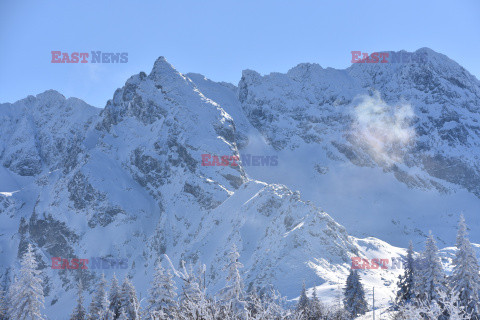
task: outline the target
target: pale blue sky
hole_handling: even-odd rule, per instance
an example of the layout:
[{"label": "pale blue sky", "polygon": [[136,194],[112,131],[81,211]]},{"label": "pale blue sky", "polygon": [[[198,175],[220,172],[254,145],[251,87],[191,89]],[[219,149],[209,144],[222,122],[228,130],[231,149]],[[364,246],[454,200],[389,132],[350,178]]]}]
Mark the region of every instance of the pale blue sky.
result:
[{"label": "pale blue sky", "polygon": [[[243,69],[254,69],[263,74],[275,71],[284,72],[301,62],[317,62],[323,67],[345,68],[349,66],[353,49],[365,52],[406,49],[410,52],[422,47],[429,47],[454,59],[480,79],[480,1],[308,1],[267,1],[255,0],[230,1],[188,0],[166,1],[128,0],[100,1],[0,0],[0,102],[13,102],[30,94],[37,94],[48,89],[55,89],[68,97],[78,97],[97,107],[103,107],[116,88],[121,87],[129,76],[142,71],[149,72],[156,58],[163,55],[182,73],[198,72],[214,80],[238,83]],[[51,64],[51,50],[86,52],[97,50],[105,52],[128,52],[129,62],[125,64]]]}]

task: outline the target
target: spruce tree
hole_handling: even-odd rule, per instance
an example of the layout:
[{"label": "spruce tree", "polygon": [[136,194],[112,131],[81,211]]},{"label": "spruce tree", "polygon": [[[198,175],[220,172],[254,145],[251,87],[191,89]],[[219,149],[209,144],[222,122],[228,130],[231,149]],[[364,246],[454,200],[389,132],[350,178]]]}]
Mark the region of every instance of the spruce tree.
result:
[{"label": "spruce tree", "polygon": [[2,289],[0,289],[0,320],[7,320],[7,313],[8,309],[7,304],[7,299],[5,291]]},{"label": "spruce tree", "polygon": [[83,305],[83,289],[81,281],[79,281],[77,285],[77,304],[70,318],[70,320],[86,320],[86,315],[87,317],[86,311]]},{"label": "spruce tree", "polygon": [[362,284],[361,279],[357,271],[352,269],[347,279],[346,286],[344,290],[344,300],[343,300],[345,308],[349,315],[353,318],[357,317],[364,314],[368,311],[368,306],[365,297],[365,292]]},{"label": "spruce tree", "polygon": [[109,296],[109,308],[112,312],[114,317],[114,319],[118,319],[120,316],[120,310],[122,306],[120,289],[118,281],[114,272],[111,283],[110,287]]},{"label": "spruce tree", "polygon": [[200,285],[200,278],[196,277],[191,263],[188,268],[188,272],[186,272],[186,276],[183,280],[182,292],[181,297],[181,303],[184,304],[185,302],[198,303],[201,299],[203,294]]},{"label": "spruce tree", "polygon": [[0,320],[8,320],[8,297],[7,292],[9,285],[9,278],[10,268],[7,268],[3,274],[3,282],[0,286]]},{"label": "spruce tree", "polygon": [[226,286],[222,290],[220,294],[225,306],[229,309],[233,317],[243,317],[242,314],[246,317],[247,312],[247,304],[244,300],[244,286],[242,278],[240,274],[240,269],[243,268],[243,264],[239,260],[240,255],[235,244],[234,243],[231,250],[227,256],[227,263],[223,269],[228,271],[228,274],[226,278]]},{"label": "spruce tree", "polygon": [[257,319],[286,319],[288,313],[291,313],[290,310],[286,310],[284,307],[286,303],[286,298],[281,296],[281,295],[276,289],[270,288],[269,290],[265,290],[263,297],[263,302],[265,305],[263,314]]},{"label": "spruce tree", "polygon": [[458,230],[456,242],[456,248],[457,248],[453,262],[453,268],[452,275],[450,279],[450,283],[454,293],[458,296],[458,302],[459,306],[463,307],[466,313],[472,316],[472,319],[478,319],[480,316],[479,296],[480,284],[479,264],[471,244],[468,238],[467,228],[464,217],[462,214],[458,226]]},{"label": "spruce tree", "polygon": [[227,282],[221,293],[223,299],[227,301],[232,303],[238,301],[242,298],[244,294],[243,290],[244,286],[240,273],[240,269],[243,268],[243,264],[239,262],[240,255],[235,244],[234,244],[231,250],[228,255],[228,261],[224,269],[228,271]]},{"label": "spruce tree", "polygon": [[102,274],[102,277],[95,291],[95,293],[90,304],[89,311],[88,320],[102,320],[113,319],[113,313],[109,309],[110,304],[108,299],[107,286],[107,281],[105,278],[104,274]]},{"label": "spruce tree", "polygon": [[415,274],[415,294],[417,299],[428,304],[434,300],[438,302],[441,295],[447,291],[444,272],[438,253],[438,249],[434,238],[430,230],[430,233],[427,239],[425,249],[420,260],[416,265],[418,270]]},{"label": "spruce tree", "polygon": [[309,315],[310,301],[308,297],[307,296],[305,282],[303,282],[302,287],[302,289],[297,306],[296,308],[298,313],[303,315],[303,317],[307,318],[308,314]]},{"label": "spruce tree", "polygon": [[129,277],[125,277],[122,285],[121,292],[121,304],[125,311],[129,319],[134,320],[139,320],[139,316],[140,318],[138,307],[139,307],[139,303],[134,286],[128,278]]},{"label": "spruce tree", "polygon": [[32,245],[28,243],[27,250],[21,259],[21,267],[18,278],[16,278],[9,291],[9,319],[27,319],[36,320],[45,319],[41,312],[44,307],[44,297],[42,285],[43,281],[40,276],[40,272],[37,268],[37,264]]},{"label": "spruce tree", "polygon": [[207,314],[210,307],[206,297],[205,290],[201,284],[200,280],[205,271],[203,265],[200,265],[197,271],[198,275],[194,272],[192,264],[187,272],[184,266],[184,271],[182,277],[184,283],[182,289],[180,308],[181,310],[180,315],[182,319],[194,319],[196,318],[201,319]]},{"label": "spruce tree", "polygon": [[322,303],[319,299],[317,295],[317,292],[316,287],[314,287],[312,297],[310,301],[310,318],[313,319],[321,319],[325,316],[324,314],[325,312],[324,307]]},{"label": "spruce tree", "polygon": [[400,305],[411,302],[415,296],[414,291],[414,280],[415,264],[413,246],[412,242],[410,242],[408,250],[406,259],[404,263],[404,274],[399,277],[398,285],[399,289],[396,295],[396,304]]},{"label": "spruce tree", "polygon": [[154,278],[149,291],[149,304],[147,308],[149,314],[162,312],[163,317],[174,318],[177,307],[176,297],[177,297],[175,282],[173,281],[173,277],[169,269],[167,272],[163,267],[159,259],[155,268]]}]

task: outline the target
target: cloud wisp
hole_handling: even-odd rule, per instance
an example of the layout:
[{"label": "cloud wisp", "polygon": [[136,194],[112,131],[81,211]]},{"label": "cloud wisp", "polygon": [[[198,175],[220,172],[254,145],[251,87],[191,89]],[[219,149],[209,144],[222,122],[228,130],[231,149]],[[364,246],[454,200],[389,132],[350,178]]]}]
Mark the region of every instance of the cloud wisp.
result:
[{"label": "cloud wisp", "polygon": [[353,139],[362,149],[366,149],[369,154],[377,163],[381,163],[388,166],[402,162],[403,157],[413,143],[416,135],[415,130],[411,125],[413,119],[415,115],[410,104],[404,103],[396,105],[390,105],[381,99],[380,95],[377,91],[373,96],[369,96],[365,95],[360,97],[360,103],[354,107],[354,119],[352,131]]}]

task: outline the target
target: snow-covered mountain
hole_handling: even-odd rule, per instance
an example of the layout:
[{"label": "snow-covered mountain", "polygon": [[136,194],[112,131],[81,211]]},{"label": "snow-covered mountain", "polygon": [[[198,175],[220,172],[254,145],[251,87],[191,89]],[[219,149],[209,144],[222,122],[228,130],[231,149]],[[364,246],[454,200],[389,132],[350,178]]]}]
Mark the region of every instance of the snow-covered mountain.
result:
[{"label": "snow-covered mountain", "polygon": [[[0,263],[4,269],[16,264],[29,241],[36,246],[46,275],[48,319],[63,319],[73,305],[74,278],[79,276],[91,291],[101,271],[108,275],[128,273],[144,297],[155,259],[165,252],[176,265],[182,260],[205,263],[208,267],[206,280],[213,291],[223,285],[225,255],[234,243],[239,247],[247,287],[273,285],[290,298],[297,297],[303,280],[310,287],[317,286],[324,296],[335,297],[339,283],[344,283],[352,257],[387,258],[406,254],[402,247],[411,239],[419,243],[430,228],[446,243],[452,245],[459,212],[464,213],[472,229],[471,235],[474,242],[480,237],[475,211],[479,206],[480,82],[452,60],[429,49],[420,49],[417,54],[427,54],[427,63],[383,64],[357,64],[345,70],[325,69],[315,64],[301,64],[284,74],[274,73],[265,76],[245,70],[238,86],[214,82],[198,74],[181,74],[162,57],[156,61],[150,74],[141,72],[127,80],[103,109],[94,108],[77,99],[67,99],[53,90],[9,104],[0,104]],[[51,257],[74,258],[108,257],[128,260],[128,268],[118,270],[51,270]],[[278,157],[278,165],[257,166],[241,162],[238,166],[202,166],[202,154],[241,157],[246,154]],[[366,270],[364,276],[367,286],[381,286],[378,296],[385,305],[391,296],[399,270]]]},{"label": "snow-covered mountain", "polygon": [[[246,135],[250,139],[239,148],[241,153],[278,155],[279,167],[250,167],[247,173],[262,181],[285,184],[328,212],[353,235],[378,237],[396,245],[407,247],[409,238],[419,244],[431,228],[438,237],[441,244],[447,245],[454,240],[454,227],[460,213],[464,213],[472,229],[472,239],[480,241],[480,227],[478,218],[480,174],[480,82],[454,61],[427,48],[422,48],[412,54],[422,56],[425,62],[354,64],[345,70],[325,69],[317,64],[300,64],[284,74],[274,73],[263,76],[254,71],[245,70],[237,89],[214,83],[196,75],[191,78],[205,94],[227,109],[242,110],[240,138]],[[249,127],[245,128],[243,116],[247,116]]]}]

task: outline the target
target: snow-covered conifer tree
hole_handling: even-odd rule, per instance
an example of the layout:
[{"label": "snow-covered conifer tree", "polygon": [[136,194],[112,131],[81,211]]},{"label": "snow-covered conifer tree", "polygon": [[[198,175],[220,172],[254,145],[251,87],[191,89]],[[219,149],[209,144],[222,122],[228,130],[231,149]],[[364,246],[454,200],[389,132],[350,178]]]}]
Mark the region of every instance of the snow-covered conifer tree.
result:
[{"label": "snow-covered conifer tree", "polygon": [[431,231],[426,242],[425,250],[422,254],[422,257],[416,265],[417,271],[414,278],[415,284],[415,293],[417,300],[424,301],[428,304],[433,300],[438,301],[442,292],[446,292],[446,283],[442,265],[438,253],[438,249],[434,238]]},{"label": "snow-covered conifer tree", "polygon": [[125,276],[121,289],[121,304],[125,311],[129,319],[134,320],[139,320],[140,317],[138,308],[139,306],[139,302],[136,293],[136,291],[131,281]]},{"label": "snow-covered conifer tree", "polygon": [[81,281],[79,281],[77,285],[77,304],[70,318],[70,320],[86,320],[86,315],[87,317],[86,311],[83,305],[83,289]]},{"label": "snow-covered conifer tree", "polygon": [[316,288],[314,286],[313,290],[312,297],[310,300],[311,307],[310,308],[310,315],[312,319],[321,319],[325,317],[326,313],[324,309],[324,306],[318,297]]},{"label": "snow-covered conifer tree", "polygon": [[272,288],[265,292],[263,296],[264,309],[263,313],[258,315],[257,319],[285,319],[290,311],[285,309],[286,298],[282,296],[279,292]]},{"label": "snow-covered conifer tree", "polygon": [[7,299],[6,294],[4,290],[0,289],[0,320],[7,320],[7,310],[8,312],[7,303]]},{"label": "snow-covered conifer tree", "polygon": [[406,259],[404,263],[404,274],[399,277],[398,286],[399,288],[397,292],[395,301],[398,305],[406,303],[411,302],[415,296],[414,291],[415,284],[414,283],[415,262],[414,257],[413,245],[411,241],[408,249]]},{"label": "snow-covered conifer tree", "polygon": [[154,278],[149,291],[149,297],[147,310],[149,314],[154,312],[158,313],[162,310],[162,315],[167,319],[169,318],[174,319],[177,306],[176,298],[177,296],[175,283],[173,280],[173,276],[169,270],[166,271],[163,267],[159,259],[155,268]]},{"label": "snow-covered conifer tree", "polygon": [[109,308],[110,303],[108,299],[107,286],[107,281],[105,278],[104,274],[102,274],[102,277],[95,291],[95,293],[90,304],[89,311],[88,320],[107,320],[113,319],[113,314]]},{"label": "snow-covered conifer tree", "polygon": [[479,264],[471,244],[467,236],[467,227],[463,215],[461,215],[458,226],[458,230],[456,242],[456,248],[457,248],[453,262],[453,271],[450,280],[451,287],[453,291],[458,297],[458,302],[459,306],[463,307],[466,313],[472,316],[472,319],[478,319],[480,316],[480,300],[479,296],[480,284]]},{"label": "snow-covered conifer tree", "polygon": [[233,303],[240,300],[244,294],[243,290],[244,286],[239,269],[243,268],[243,264],[239,262],[240,255],[235,244],[234,243],[231,250],[228,255],[228,261],[224,269],[228,271],[227,282],[225,287],[221,293],[224,300]]},{"label": "snow-covered conifer tree", "polygon": [[297,312],[302,314],[304,317],[308,317],[308,316],[310,312],[310,300],[307,296],[305,282],[303,282],[301,294],[297,305]]},{"label": "snow-covered conifer tree", "polygon": [[239,260],[240,255],[235,244],[234,244],[227,256],[227,263],[224,268],[228,273],[225,287],[220,291],[220,296],[223,301],[224,306],[227,306],[231,313],[231,317],[236,317],[243,318],[247,317],[247,304],[244,300],[244,285],[240,273],[240,269],[243,268],[243,264]]},{"label": "snow-covered conifer tree", "polygon": [[109,307],[112,312],[114,316],[114,319],[118,319],[120,316],[120,310],[122,306],[121,295],[119,284],[115,274],[114,274],[112,278],[112,279],[109,292]]},{"label": "snow-covered conifer tree", "polygon": [[185,270],[186,277],[181,280],[183,280],[183,284],[181,298],[181,302],[182,304],[187,301],[191,302],[196,303],[200,301],[203,294],[200,285],[200,279],[196,276],[191,263],[188,268],[188,272]]},{"label": "snow-covered conifer tree", "polygon": [[33,248],[30,243],[21,261],[21,266],[19,274],[10,288],[9,293],[9,319],[15,320],[18,319],[29,319],[34,320],[45,319],[41,312],[44,307],[44,297],[42,283],[44,282],[40,276],[40,272],[37,268],[37,264]]},{"label": "snow-covered conifer tree", "polygon": [[183,315],[187,318],[191,316],[195,316],[202,302],[202,298],[203,294],[200,288],[199,280],[194,276],[193,268],[190,264],[189,269],[188,277],[184,281],[182,289],[181,302],[181,307]]},{"label": "snow-covered conifer tree", "polygon": [[365,292],[362,284],[361,279],[357,271],[352,269],[347,279],[346,286],[344,290],[344,305],[346,310],[352,318],[365,314],[368,310],[368,306],[365,297]]}]

